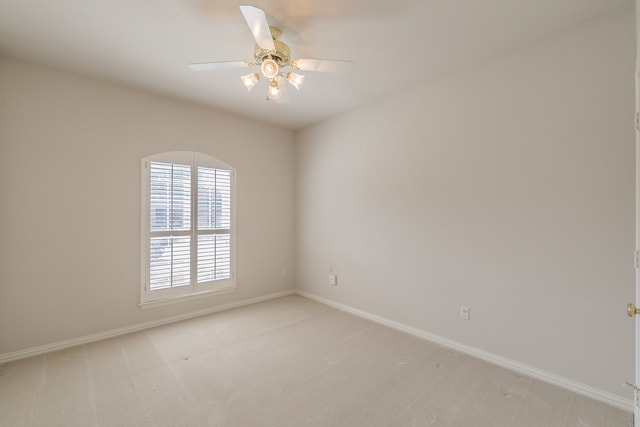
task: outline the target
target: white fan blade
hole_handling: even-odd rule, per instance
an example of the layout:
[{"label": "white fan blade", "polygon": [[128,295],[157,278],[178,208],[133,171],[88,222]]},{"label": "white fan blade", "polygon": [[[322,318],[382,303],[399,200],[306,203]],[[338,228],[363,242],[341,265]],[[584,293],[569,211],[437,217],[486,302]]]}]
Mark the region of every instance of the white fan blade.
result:
[{"label": "white fan blade", "polygon": [[199,71],[214,70],[234,68],[244,68],[248,67],[252,65],[252,63],[245,61],[225,61],[223,62],[195,63],[189,64],[189,67],[193,70]]},{"label": "white fan blade", "polygon": [[347,72],[353,69],[354,65],[353,61],[317,59],[292,59],[291,64],[292,68],[305,71],[330,72]]},{"label": "white fan blade", "polygon": [[240,9],[257,43],[262,49],[275,52],[275,47],[272,36],[266,16],[263,10],[260,9],[253,6],[241,5]]}]

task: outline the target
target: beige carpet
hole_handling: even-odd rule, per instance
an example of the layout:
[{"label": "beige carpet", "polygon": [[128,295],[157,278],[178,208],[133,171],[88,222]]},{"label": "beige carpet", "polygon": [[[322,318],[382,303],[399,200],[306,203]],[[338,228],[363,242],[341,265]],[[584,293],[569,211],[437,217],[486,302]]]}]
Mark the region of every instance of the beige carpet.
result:
[{"label": "beige carpet", "polygon": [[291,296],[100,342],[7,364],[0,366],[0,426],[12,427],[29,426],[137,426],[457,426],[465,427],[586,426],[609,427],[633,425],[631,414],[402,333],[297,296]]}]

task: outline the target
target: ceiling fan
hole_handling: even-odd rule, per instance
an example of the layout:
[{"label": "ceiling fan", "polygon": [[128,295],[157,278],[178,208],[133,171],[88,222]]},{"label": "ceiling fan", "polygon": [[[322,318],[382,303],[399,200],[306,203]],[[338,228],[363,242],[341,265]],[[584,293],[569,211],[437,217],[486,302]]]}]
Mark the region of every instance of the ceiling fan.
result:
[{"label": "ceiling fan", "polygon": [[[259,66],[261,73],[255,72],[241,76],[242,83],[249,91],[258,84],[261,75],[268,79],[267,101],[285,102],[289,100],[284,81],[285,80],[298,90],[302,87],[305,76],[294,72],[297,71],[336,72],[347,71],[352,68],[354,62],[339,60],[291,58],[290,48],[286,44],[279,40],[282,32],[279,28],[269,25],[264,11],[254,6],[241,5],[240,9],[256,41],[254,52],[254,61],[226,61],[188,64],[190,68],[197,71],[214,70],[233,68],[243,68]],[[288,67],[294,71],[282,71]]]}]

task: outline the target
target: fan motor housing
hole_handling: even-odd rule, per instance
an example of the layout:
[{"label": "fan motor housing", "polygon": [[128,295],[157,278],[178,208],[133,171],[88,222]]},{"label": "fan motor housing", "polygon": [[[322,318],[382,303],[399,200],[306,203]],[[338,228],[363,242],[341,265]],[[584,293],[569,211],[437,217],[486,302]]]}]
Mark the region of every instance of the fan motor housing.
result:
[{"label": "fan motor housing", "polygon": [[280,67],[288,65],[290,61],[290,48],[284,43],[279,40],[278,39],[282,33],[281,30],[275,27],[269,27],[273,38],[275,48],[275,52],[273,52],[263,49],[258,45],[256,44],[254,51],[254,57],[258,63],[262,63],[266,59],[271,58],[275,60]]}]

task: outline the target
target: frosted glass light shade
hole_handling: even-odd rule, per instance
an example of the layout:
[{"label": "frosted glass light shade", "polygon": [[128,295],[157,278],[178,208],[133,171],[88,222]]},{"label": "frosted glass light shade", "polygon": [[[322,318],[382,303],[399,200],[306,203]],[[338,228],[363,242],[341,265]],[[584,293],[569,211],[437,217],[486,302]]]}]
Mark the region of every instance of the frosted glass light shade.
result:
[{"label": "frosted glass light shade", "polygon": [[281,98],[282,94],[282,92],[279,86],[277,81],[273,80],[270,83],[268,90],[267,96],[267,100],[277,100]]},{"label": "frosted glass light shade", "polygon": [[252,73],[245,75],[241,76],[242,83],[243,83],[246,88],[250,91],[259,81],[260,75],[257,73]]},{"label": "frosted glass light shade", "polygon": [[305,76],[292,72],[287,72],[286,77],[287,81],[298,90],[300,89],[304,81]]}]

